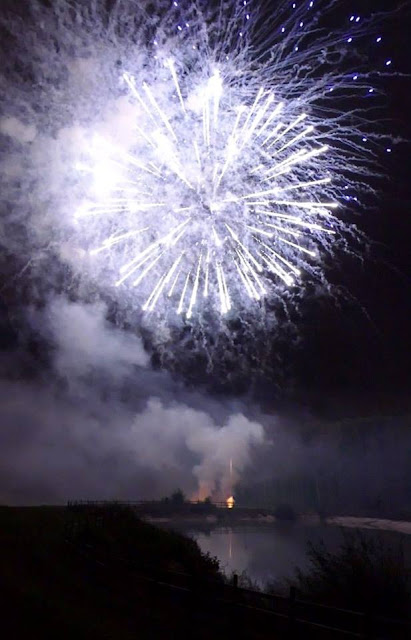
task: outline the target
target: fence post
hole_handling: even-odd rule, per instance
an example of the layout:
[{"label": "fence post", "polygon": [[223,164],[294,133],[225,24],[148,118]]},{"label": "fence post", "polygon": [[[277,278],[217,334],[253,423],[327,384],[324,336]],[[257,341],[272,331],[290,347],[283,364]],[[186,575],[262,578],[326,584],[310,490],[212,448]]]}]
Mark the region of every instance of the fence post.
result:
[{"label": "fence post", "polygon": [[190,609],[193,614],[197,608],[198,600],[199,598],[198,579],[196,575],[192,574],[189,579],[188,588],[189,586],[189,595]]},{"label": "fence post", "polygon": [[288,627],[290,636],[291,638],[295,629],[296,613],[296,589],[294,586],[290,586],[289,599]]},{"label": "fence post", "polygon": [[366,611],[363,616],[363,630],[362,637],[369,640],[373,638],[373,626],[371,614],[369,611]]}]

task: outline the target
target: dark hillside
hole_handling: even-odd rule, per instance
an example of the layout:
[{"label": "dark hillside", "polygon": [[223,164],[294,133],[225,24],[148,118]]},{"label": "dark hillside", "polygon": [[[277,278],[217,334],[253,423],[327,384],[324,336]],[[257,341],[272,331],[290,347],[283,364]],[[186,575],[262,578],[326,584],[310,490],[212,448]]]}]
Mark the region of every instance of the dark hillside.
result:
[{"label": "dark hillside", "polygon": [[[216,561],[202,554],[194,542],[175,533],[164,531],[140,521],[131,512],[114,508],[98,513],[76,514],[61,507],[13,508],[1,507],[0,512],[0,596],[2,613],[1,626],[10,640],[46,638],[99,640],[104,639],[122,640],[132,638],[208,638],[212,637],[261,638],[268,636],[243,615],[231,616],[231,609],[217,603],[211,604],[187,589],[169,588],[161,584],[160,573],[171,570],[191,574],[193,582],[210,579],[222,582]],[[151,567],[153,579],[146,579],[139,570]],[[133,563],[136,571],[129,569]]]}]

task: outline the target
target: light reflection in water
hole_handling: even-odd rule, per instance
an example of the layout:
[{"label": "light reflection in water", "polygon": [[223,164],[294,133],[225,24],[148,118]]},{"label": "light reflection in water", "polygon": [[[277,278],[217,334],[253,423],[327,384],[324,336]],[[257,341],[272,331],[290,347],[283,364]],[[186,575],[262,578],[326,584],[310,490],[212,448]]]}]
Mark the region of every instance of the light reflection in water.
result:
[{"label": "light reflection in water", "polygon": [[[298,524],[275,523],[270,525],[239,526],[234,528],[216,528],[209,532],[189,531],[190,535],[196,539],[202,551],[207,552],[219,559],[222,570],[228,574],[245,572],[252,580],[262,584],[270,580],[279,580],[293,576],[296,567],[304,569],[308,567],[309,562],[306,554],[308,541],[315,543],[323,540],[330,551],[336,551],[343,539],[342,531],[338,527],[328,526],[305,526]],[[370,531],[363,530],[363,535],[381,537],[384,541],[397,545],[401,539],[405,553],[411,560],[411,536],[402,536],[398,533]]]}]

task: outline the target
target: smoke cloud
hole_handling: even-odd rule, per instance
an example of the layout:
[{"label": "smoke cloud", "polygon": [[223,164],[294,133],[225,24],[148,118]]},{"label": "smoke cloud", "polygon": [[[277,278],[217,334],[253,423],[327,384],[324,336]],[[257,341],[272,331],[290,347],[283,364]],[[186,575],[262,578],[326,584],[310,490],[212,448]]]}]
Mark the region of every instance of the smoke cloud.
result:
[{"label": "smoke cloud", "polygon": [[138,339],[125,332],[111,328],[105,318],[106,309],[103,303],[88,304],[70,303],[62,299],[56,298],[49,306],[46,313],[46,320],[51,332],[51,336],[57,347],[54,359],[55,370],[59,375],[68,379],[82,378],[94,370],[112,373],[121,378],[128,374],[133,366],[146,366],[148,362],[148,357]]},{"label": "smoke cloud", "polygon": [[52,299],[43,311],[29,313],[32,331],[43,336],[45,349],[49,351],[51,366],[37,372],[35,381],[7,380],[5,370],[0,388],[3,420],[0,435],[1,501],[8,503],[57,502],[79,498],[118,498],[130,499],[160,497],[180,486],[189,496],[205,498],[208,494],[221,498],[233,489],[245,467],[251,463],[253,448],[264,443],[264,431],[262,425],[247,418],[239,410],[205,395],[187,392],[164,373],[155,373],[149,365],[149,359],[139,338],[114,326],[106,319],[107,307],[101,302],[87,304],[69,301],[61,295]]}]

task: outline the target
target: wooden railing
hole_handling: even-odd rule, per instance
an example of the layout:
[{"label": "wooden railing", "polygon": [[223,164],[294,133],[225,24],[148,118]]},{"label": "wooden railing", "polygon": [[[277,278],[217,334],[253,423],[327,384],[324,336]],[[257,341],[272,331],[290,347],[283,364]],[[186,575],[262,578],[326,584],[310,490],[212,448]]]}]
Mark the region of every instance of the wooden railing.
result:
[{"label": "wooden railing", "polygon": [[[87,500],[69,501],[67,504],[68,507],[88,507],[121,506],[134,508],[136,507],[153,506],[157,507],[178,506],[190,505],[209,506],[231,510],[225,501],[208,502],[197,500],[186,500],[180,503],[174,502],[171,500],[143,500],[127,501],[117,500],[113,501],[95,500]],[[259,511],[260,509],[247,507],[247,510]],[[263,509],[263,511],[267,511],[267,509]]]}]

